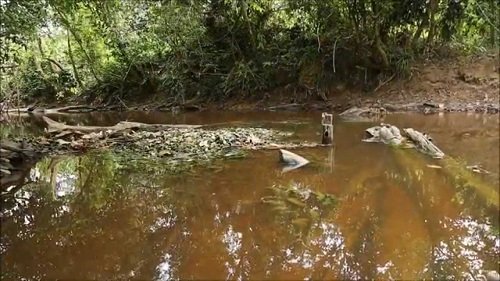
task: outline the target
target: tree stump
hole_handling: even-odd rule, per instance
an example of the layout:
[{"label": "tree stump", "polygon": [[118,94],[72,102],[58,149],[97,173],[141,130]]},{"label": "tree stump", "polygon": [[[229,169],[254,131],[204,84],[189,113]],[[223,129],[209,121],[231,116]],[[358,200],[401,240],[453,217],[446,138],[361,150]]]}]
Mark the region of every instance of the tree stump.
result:
[{"label": "tree stump", "polygon": [[325,113],[322,113],[322,123],[321,121],[322,129],[322,144],[332,144],[333,142],[333,116],[334,115],[323,112]]}]

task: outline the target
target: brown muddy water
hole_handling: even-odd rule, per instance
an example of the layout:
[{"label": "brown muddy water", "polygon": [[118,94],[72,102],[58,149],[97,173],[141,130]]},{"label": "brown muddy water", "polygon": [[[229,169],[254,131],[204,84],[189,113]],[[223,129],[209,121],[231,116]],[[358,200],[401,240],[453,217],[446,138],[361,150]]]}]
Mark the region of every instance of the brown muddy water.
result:
[{"label": "brown muddy water", "polygon": [[[474,175],[469,182],[448,169],[434,169],[427,165],[443,165],[443,160],[435,160],[410,150],[399,150],[379,144],[361,142],[364,130],[377,122],[344,122],[337,119],[334,133],[335,147],[295,150],[313,163],[298,170],[282,173],[276,150],[250,152],[245,159],[221,160],[174,175],[166,173],[162,162],[136,158],[124,159],[107,150],[79,156],[66,156],[42,160],[30,171],[32,181],[12,196],[1,196],[1,276],[3,280],[69,279],[74,280],[134,279],[147,280],[202,279],[206,280],[401,279],[459,279],[465,276],[477,276],[481,270],[499,270],[500,247],[498,194],[499,176],[499,115],[453,114],[436,115],[403,114],[386,116],[384,122],[428,132],[441,149],[464,166],[479,164],[491,173],[487,175]],[[120,120],[139,121],[149,123],[171,123],[206,124],[232,121],[234,125],[250,125],[276,128],[295,132],[297,138],[319,141],[320,112],[295,113],[249,112],[192,113],[173,116],[166,113],[132,113],[98,113],[66,116],[57,119],[73,124],[112,125]],[[334,196],[337,200],[330,212],[301,206],[284,215],[260,199],[271,194],[269,187],[293,185]],[[3,134],[38,134],[43,130],[35,120],[23,119],[20,126],[2,125]],[[495,192],[495,198],[488,198],[473,184],[479,181]]]}]

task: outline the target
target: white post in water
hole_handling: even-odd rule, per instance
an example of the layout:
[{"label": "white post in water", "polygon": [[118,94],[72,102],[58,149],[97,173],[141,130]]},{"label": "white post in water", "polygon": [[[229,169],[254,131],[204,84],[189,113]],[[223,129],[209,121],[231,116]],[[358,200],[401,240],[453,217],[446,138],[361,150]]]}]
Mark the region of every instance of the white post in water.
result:
[{"label": "white post in water", "polygon": [[322,127],[322,144],[332,144],[333,142],[333,116],[334,115],[323,112],[322,115],[322,123],[321,121]]}]

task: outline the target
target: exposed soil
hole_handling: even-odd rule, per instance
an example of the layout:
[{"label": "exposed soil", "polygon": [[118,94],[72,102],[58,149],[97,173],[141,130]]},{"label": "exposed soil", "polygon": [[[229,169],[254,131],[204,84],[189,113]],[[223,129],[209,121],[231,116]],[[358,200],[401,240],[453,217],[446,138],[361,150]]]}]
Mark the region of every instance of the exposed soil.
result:
[{"label": "exposed soil", "polygon": [[409,81],[396,81],[375,96],[389,101],[403,103],[409,99],[415,101],[431,101],[442,103],[453,103],[488,102],[499,103],[499,71],[498,58],[492,57],[482,57],[480,58],[469,58],[454,62],[447,61],[433,62],[435,63],[424,62],[416,66],[413,75]]},{"label": "exposed soil", "polygon": [[420,103],[428,102],[435,103],[441,103],[447,108],[451,110],[469,110],[475,108],[487,107],[494,108],[498,111],[499,97],[499,71],[498,56],[496,57],[474,57],[453,61],[446,60],[432,63],[424,62],[416,66],[413,76],[407,81],[397,81],[387,86],[388,87],[373,97],[376,99],[381,99],[384,103],[403,104],[408,103],[408,101]]},{"label": "exposed soil", "polygon": [[415,64],[412,68],[410,77],[403,79],[394,79],[376,88],[376,92],[364,92],[358,89],[354,90],[346,89],[340,84],[328,90],[326,94],[328,101],[317,101],[318,97],[313,96],[293,97],[285,91],[270,94],[267,99],[251,103],[243,103],[239,101],[233,101],[227,104],[231,109],[248,109],[270,107],[274,109],[315,108],[332,108],[338,111],[353,106],[363,107],[377,105],[400,111],[424,110],[461,111],[483,111],[495,113],[499,111],[500,90],[499,85],[499,58],[497,54],[488,56],[460,58],[427,61],[423,61]]}]

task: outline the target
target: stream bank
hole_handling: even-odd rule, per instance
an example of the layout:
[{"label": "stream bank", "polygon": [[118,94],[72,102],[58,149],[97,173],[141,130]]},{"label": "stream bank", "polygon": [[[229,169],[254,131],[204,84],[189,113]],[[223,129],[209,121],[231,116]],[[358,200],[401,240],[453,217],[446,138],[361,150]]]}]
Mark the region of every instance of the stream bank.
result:
[{"label": "stream bank", "polygon": [[132,99],[118,99],[118,102],[106,103],[97,100],[87,101],[78,97],[48,104],[42,103],[21,104],[14,101],[0,103],[0,112],[13,111],[19,107],[23,112],[46,110],[55,108],[80,107],[81,111],[69,110],[73,112],[104,111],[111,110],[128,111],[132,110],[182,112],[209,110],[253,111],[257,110],[280,111],[297,111],[322,110],[339,113],[354,106],[362,108],[382,108],[389,112],[419,112],[423,113],[446,112],[473,112],[496,113],[500,111],[499,63],[497,55],[483,55],[418,62],[412,67],[409,76],[402,78],[394,77],[384,80],[380,80],[375,88],[366,91],[362,86],[349,88],[344,84],[338,83],[315,89],[304,89],[292,84],[266,92],[248,94],[217,101],[197,98],[181,103],[172,100],[161,93],[151,93],[144,97],[136,97]]}]

